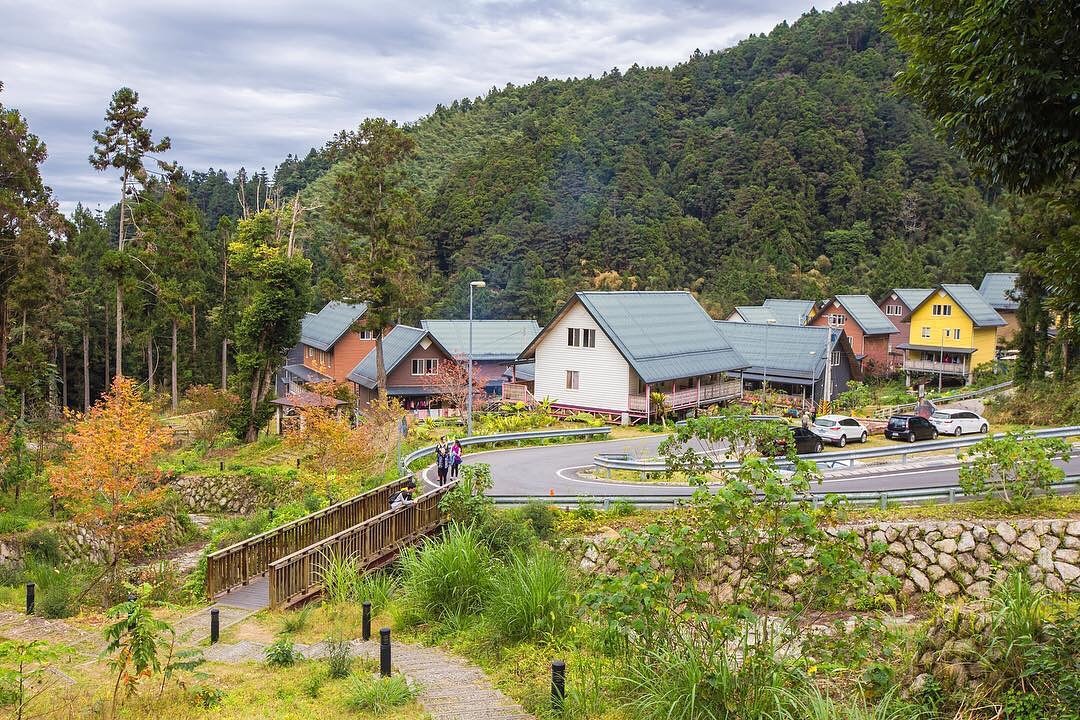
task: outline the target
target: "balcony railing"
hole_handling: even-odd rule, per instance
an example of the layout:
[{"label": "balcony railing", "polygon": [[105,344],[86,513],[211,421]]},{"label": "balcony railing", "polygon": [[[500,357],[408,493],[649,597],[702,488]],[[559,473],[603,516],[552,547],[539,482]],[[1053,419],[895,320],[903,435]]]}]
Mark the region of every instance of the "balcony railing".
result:
[{"label": "balcony railing", "polygon": [[[664,392],[668,409],[676,410],[704,405],[741,396],[742,390],[742,381],[736,379],[717,383],[713,383],[671,392]],[[629,411],[637,413],[645,413],[647,406],[647,397],[643,393],[629,395]]]},{"label": "balcony railing", "polygon": [[529,404],[533,403],[534,399],[527,386],[522,383],[513,383],[507,382],[502,384],[502,401],[509,403],[517,403],[519,402]]},{"label": "balcony railing", "polygon": [[966,362],[962,363],[954,363],[929,360],[915,360],[905,359],[903,366],[904,370],[910,372],[928,372],[964,376],[968,375],[968,367]]}]

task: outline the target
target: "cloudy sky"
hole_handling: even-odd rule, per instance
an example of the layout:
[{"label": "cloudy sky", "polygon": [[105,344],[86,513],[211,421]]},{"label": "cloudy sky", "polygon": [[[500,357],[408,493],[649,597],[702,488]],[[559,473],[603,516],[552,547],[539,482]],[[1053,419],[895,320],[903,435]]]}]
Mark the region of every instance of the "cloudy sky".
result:
[{"label": "cloudy sky", "polygon": [[810,8],[810,0],[585,0],[504,0],[414,1],[320,0],[286,3],[269,0],[39,0],[0,0],[0,103],[20,109],[51,151],[44,173],[66,212],[77,202],[103,207],[114,202],[118,184],[112,174],[93,171],[88,164],[93,129],[99,128],[112,91],[123,85],[134,87],[150,110],[149,124],[156,136],[169,135],[174,143],[171,157],[189,169],[271,168],[288,153],[303,154],[341,128],[356,126],[366,116],[382,115],[407,123],[429,112],[437,103],[485,93],[490,87],[525,83],[538,76],[565,77],[596,75],[615,66],[675,64],[695,50],[723,49],[751,33],[768,31],[782,19],[793,20]]}]

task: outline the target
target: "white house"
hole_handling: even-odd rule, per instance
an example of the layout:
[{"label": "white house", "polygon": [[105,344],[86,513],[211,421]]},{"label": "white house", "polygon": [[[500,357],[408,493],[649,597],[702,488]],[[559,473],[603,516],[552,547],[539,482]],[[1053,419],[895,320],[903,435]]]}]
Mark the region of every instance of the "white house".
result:
[{"label": "white house", "polygon": [[738,372],[747,364],[718,331],[713,320],[688,292],[576,292],[552,321],[524,350],[518,359],[534,361],[534,397],[551,399],[555,408],[564,412],[585,411],[626,422],[648,418],[652,409],[651,393],[660,392],[665,396],[665,405],[675,412],[719,403],[742,395]]}]

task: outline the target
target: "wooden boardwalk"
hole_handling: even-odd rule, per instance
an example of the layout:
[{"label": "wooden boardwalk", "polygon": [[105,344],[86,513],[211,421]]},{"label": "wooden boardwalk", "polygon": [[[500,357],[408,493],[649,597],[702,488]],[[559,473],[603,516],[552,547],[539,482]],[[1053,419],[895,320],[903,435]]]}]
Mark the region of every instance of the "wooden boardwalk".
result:
[{"label": "wooden boardwalk", "polygon": [[236,587],[231,590],[217,595],[214,599],[216,605],[256,611],[269,607],[269,579],[265,576],[260,576],[250,580],[247,584]]}]

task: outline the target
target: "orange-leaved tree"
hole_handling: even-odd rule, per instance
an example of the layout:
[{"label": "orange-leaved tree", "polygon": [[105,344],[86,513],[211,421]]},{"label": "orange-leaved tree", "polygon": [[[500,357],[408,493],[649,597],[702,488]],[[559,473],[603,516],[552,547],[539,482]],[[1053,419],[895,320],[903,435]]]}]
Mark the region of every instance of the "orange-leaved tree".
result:
[{"label": "orange-leaved tree", "polygon": [[338,488],[338,476],[361,472],[370,472],[374,458],[374,450],[368,433],[361,428],[351,428],[349,422],[328,409],[315,407],[301,410],[302,420],[298,429],[288,432],[286,439],[288,445],[301,451],[304,455],[302,465],[309,475],[319,478],[321,485],[320,490],[328,497],[333,496]]},{"label": "orange-leaved tree", "polygon": [[167,521],[160,515],[159,504],[164,489],[154,459],[169,445],[172,431],[156,418],[149,403],[142,400],[132,379],[117,375],[110,389],[84,416],[78,417],[68,439],[71,448],[61,463],[50,468],[49,477],[55,496],[72,512],[77,523],[92,530],[107,543],[113,569],[121,558],[130,557],[159,537]]}]

